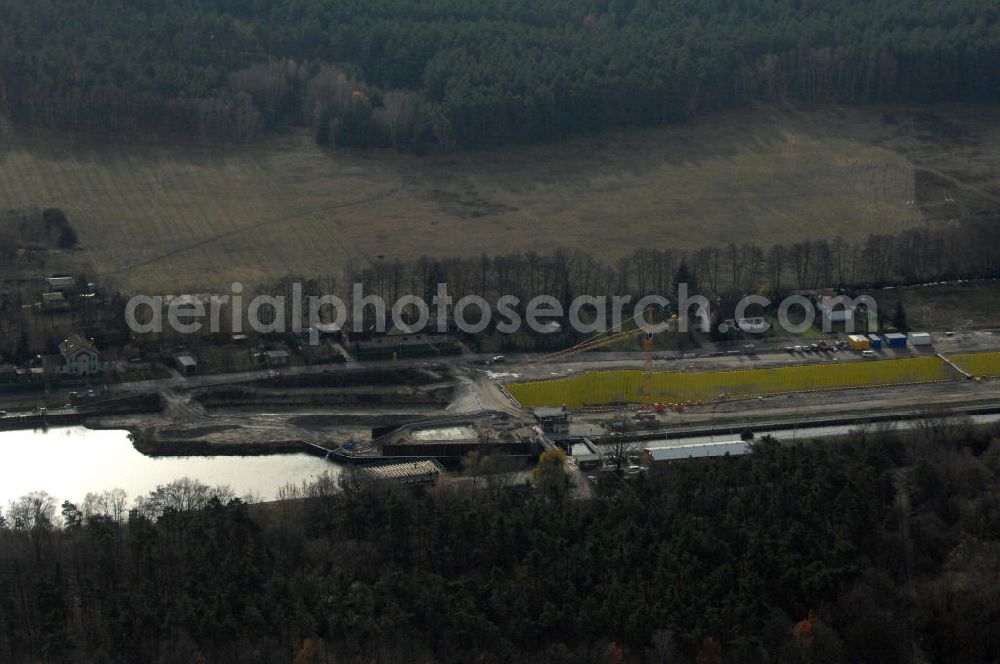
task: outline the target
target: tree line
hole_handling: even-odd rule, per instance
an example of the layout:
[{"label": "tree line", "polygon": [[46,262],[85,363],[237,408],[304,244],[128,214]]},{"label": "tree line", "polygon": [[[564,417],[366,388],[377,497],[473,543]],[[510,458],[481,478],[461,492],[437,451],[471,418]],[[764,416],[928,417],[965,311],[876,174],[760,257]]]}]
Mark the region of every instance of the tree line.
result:
[{"label": "tree line", "polygon": [[474,0],[277,1],[225,0],[138,3],[0,0],[0,108],[17,119],[77,130],[138,134],[166,132],[202,140],[251,140],[268,128],[306,123],[322,143],[423,149],[443,145],[477,146],[513,141],[539,141],[615,126],[671,122],[760,99],[858,102],[996,100],[1000,94],[1000,26],[996,4],[988,0],[959,0],[944,5],[908,0],[804,2],[797,0],[558,0],[542,3],[507,0],[483,4]]},{"label": "tree line", "polygon": [[[699,663],[984,662],[1000,658],[995,626],[1000,618],[1000,512],[995,507],[1000,470],[999,429],[977,427],[940,413],[905,434],[888,428],[862,428],[846,440],[786,445],[767,439],[755,444],[751,455],[656,470],[630,484],[609,475],[591,500],[568,500],[564,492],[516,484],[460,481],[430,490],[395,490],[366,483],[350,472],[283,490],[281,502],[254,505],[188,480],[158,488],[125,518],[119,492],[90,495],[82,509],[35,492],[13,503],[0,521],[0,654],[4,662],[337,662],[395,662]],[[544,461],[535,478],[553,475]],[[480,476],[480,458],[469,476]]]},{"label": "tree line", "polygon": [[[361,283],[364,294],[380,296],[390,305],[406,295],[414,295],[431,304],[442,282],[453,302],[470,295],[484,297],[491,305],[507,294],[519,299],[518,313],[524,316],[526,304],[539,295],[551,296],[560,301],[566,311],[576,296],[632,296],[632,303],[649,294],[676,298],[678,283],[688,283],[690,295],[704,292],[722,297],[762,292],[775,300],[793,291],[836,287],[853,293],[864,289],[946,281],[1000,278],[1000,247],[994,241],[996,217],[981,214],[931,226],[916,227],[898,234],[873,234],[857,240],[842,237],[764,246],[748,243],[704,247],[694,250],[651,248],[638,250],[612,263],[583,251],[558,250],[550,254],[527,253],[438,258],[423,256],[411,261],[374,259],[364,267],[349,268],[344,275],[292,275],[272,283],[258,284],[253,290],[270,295],[284,295],[288,302],[294,301],[293,283],[303,284],[303,295],[337,294],[350,303],[353,283]],[[15,237],[34,238],[39,242],[58,243],[67,238],[62,214],[55,209],[12,212],[0,217],[0,240],[6,227],[12,228],[11,243],[0,243],[0,266],[19,262]],[[20,306],[27,303],[15,294],[0,299],[0,331],[4,332],[0,351],[17,358],[27,358],[28,351],[22,337],[28,326]],[[88,317],[77,322],[88,334],[116,344],[125,332],[123,311],[127,295],[115,294],[109,298],[109,316],[82,312]],[[285,308],[287,330],[294,327],[292,307]],[[371,306],[364,313],[375,316]],[[552,339],[556,345],[566,340]]]},{"label": "tree line", "polygon": [[964,279],[991,279],[1000,277],[1000,248],[993,241],[997,219],[982,216],[936,226],[914,228],[898,234],[872,234],[856,241],[842,237],[765,246],[747,243],[705,247],[693,251],[651,248],[641,249],[611,264],[584,251],[559,250],[547,256],[534,253],[440,259],[422,257],[412,262],[378,260],[347,275],[348,283],[363,283],[365,293],[376,294],[391,302],[410,293],[431,301],[438,283],[447,283],[449,295],[456,300],[467,295],[478,295],[494,303],[502,295],[514,295],[524,304],[538,295],[555,296],[566,307],[578,295],[642,297],[648,295],[675,296],[678,282],[688,283],[691,295],[705,289],[720,295],[758,293],[779,295],[800,289],[843,288],[848,290]]},{"label": "tree line", "polygon": [[58,208],[47,208],[43,210],[31,208],[0,210],[0,268],[16,263],[20,249],[39,249],[43,250],[56,247],[63,249],[71,249],[77,245],[78,239],[76,232],[63,211]]}]

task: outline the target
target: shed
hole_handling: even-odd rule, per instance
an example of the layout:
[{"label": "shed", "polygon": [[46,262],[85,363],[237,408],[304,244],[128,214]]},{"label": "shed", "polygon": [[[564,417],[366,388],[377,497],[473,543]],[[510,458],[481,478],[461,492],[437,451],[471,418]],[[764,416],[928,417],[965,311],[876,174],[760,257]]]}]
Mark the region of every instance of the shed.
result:
[{"label": "shed", "polygon": [[46,308],[63,308],[68,306],[68,302],[63,291],[55,291],[42,294],[42,305]]},{"label": "shed", "polygon": [[914,332],[909,335],[909,343],[913,346],[932,346],[932,338],[930,333],[924,332]]},{"label": "shed", "polygon": [[285,366],[289,365],[291,360],[290,353],[286,350],[275,350],[271,351],[266,351],[265,356],[268,366]]},{"label": "shed", "polygon": [[867,336],[870,343],[870,347],[876,350],[881,349],[882,345],[882,339],[878,335],[872,334]]},{"label": "shed", "polygon": [[190,355],[180,355],[175,358],[178,367],[183,374],[188,375],[196,373],[198,368],[198,364],[196,359]]},{"label": "shed", "polygon": [[536,331],[543,334],[552,334],[559,333],[562,329],[562,325],[555,321],[549,321],[547,322],[541,323]]},{"label": "shed", "polygon": [[51,276],[46,279],[49,287],[50,291],[59,291],[63,292],[68,291],[75,291],[77,288],[77,281],[75,277],[71,276]]},{"label": "shed", "polygon": [[888,333],[890,334],[885,334],[883,338],[886,345],[890,348],[905,348],[907,341],[907,335],[900,333]]}]

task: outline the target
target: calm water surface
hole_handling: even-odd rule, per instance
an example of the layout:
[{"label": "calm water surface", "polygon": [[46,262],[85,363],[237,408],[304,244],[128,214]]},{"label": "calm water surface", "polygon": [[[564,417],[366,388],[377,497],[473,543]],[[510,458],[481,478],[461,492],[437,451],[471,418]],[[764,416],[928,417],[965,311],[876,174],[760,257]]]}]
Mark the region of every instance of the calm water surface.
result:
[{"label": "calm water surface", "polygon": [[122,487],[128,494],[130,505],[136,496],[146,494],[157,486],[186,476],[210,485],[228,485],[240,496],[253,492],[265,500],[273,499],[280,487],[288,483],[301,484],[303,480],[311,480],[325,471],[338,474],[339,465],[305,454],[289,454],[254,457],[147,457],[135,450],[125,431],[95,431],[80,427],[65,427],[39,431],[0,432],[0,508],[5,510],[9,502],[31,491],[45,490],[61,503],[64,499],[80,504],[87,493]]}]

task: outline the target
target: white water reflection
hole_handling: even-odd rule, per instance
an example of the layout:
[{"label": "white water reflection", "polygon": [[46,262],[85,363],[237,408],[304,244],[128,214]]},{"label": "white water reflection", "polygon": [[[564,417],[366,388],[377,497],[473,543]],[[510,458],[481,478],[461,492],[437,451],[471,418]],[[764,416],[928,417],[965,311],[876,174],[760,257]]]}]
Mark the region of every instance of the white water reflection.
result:
[{"label": "white water reflection", "polygon": [[130,505],[136,497],[147,493],[157,486],[184,477],[189,477],[210,485],[229,485],[239,497],[251,492],[265,500],[274,499],[278,489],[288,483],[300,485],[303,480],[311,480],[326,471],[337,475],[340,466],[323,459],[304,454],[289,454],[253,457],[147,457],[135,450],[125,431],[94,431],[78,426],[37,431],[0,432],[0,508],[5,510],[9,502],[31,491],[44,490],[61,502],[65,499],[80,504],[87,493],[119,487],[128,492]]}]

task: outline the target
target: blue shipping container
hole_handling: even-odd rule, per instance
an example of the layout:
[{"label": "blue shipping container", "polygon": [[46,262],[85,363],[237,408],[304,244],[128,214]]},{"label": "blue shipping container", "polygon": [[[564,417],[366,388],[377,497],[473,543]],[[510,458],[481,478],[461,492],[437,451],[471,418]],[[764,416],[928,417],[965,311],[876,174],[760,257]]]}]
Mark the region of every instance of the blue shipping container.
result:
[{"label": "blue shipping container", "polygon": [[907,344],[907,336],[904,334],[895,333],[884,335],[884,339],[889,348],[905,348]]}]

